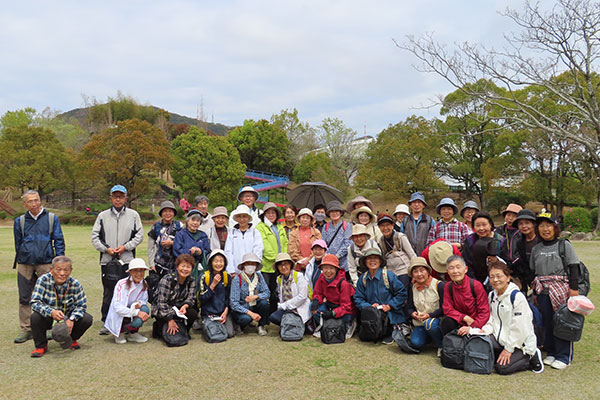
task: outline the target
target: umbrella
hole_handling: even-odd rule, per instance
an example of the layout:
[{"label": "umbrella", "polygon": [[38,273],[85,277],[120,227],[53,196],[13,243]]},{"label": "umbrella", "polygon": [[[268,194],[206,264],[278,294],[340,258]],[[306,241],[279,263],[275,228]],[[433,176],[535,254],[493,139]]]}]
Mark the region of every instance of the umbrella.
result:
[{"label": "umbrella", "polygon": [[336,188],[321,182],[305,182],[288,192],[287,196],[289,203],[293,205],[299,209],[304,208],[309,208],[312,210],[317,205],[321,204],[325,206],[331,201],[334,200],[341,201],[342,192]]}]

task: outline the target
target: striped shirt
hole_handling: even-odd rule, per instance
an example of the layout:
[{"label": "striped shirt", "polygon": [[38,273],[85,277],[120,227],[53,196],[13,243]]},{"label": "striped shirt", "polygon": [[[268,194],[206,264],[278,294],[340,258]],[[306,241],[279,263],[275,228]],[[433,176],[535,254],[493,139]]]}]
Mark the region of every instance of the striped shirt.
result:
[{"label": "striped shirt", "polygon": [[66,320],[71,318],[77,321],[81,319],[86,312],[87,308],[87,300],[82,286],[79,281],[70,276],[65,283],[57,286],[51,273],[47,273],[39,277],[34,288],[30,303],[33,311],[37,312],[45,317],[50,317],[53,310],[63,311]]}]

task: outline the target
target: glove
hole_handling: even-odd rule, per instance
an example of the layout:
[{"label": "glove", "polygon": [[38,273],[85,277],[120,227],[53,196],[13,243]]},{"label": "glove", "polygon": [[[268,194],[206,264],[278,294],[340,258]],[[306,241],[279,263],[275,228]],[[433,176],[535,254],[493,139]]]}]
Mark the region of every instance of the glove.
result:
[{"label": "glove", "polygon": [[320,304],[319,303],[317,299],[313,299],[312,303],[311,304],[311,311],[316,311],[319,307]]},{"label": "glove", "polygon": [[324,319],[326,320],[334,317],[334,312],[331,310],[328,309],[324,311],[321,314],[323,318]]}]

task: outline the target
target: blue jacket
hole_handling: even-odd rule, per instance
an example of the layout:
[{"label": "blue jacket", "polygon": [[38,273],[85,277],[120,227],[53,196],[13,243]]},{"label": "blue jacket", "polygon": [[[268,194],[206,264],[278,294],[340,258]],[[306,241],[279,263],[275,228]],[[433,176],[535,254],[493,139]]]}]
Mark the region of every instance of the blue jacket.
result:
[{"label": "blue jacket", "polygon": [[[201,304],[201,316],[220,315],[224,312],[225,308],[229,307],[229,298],[232,279],[236,278],[228,275],[227,280],[228,278],[227,286],[224,285],[223,273],[220,273],[222,278],[213,291],[210,287],[210,284],[206,284],[205,275],[201,274],[199,278],[199,291],[198,298]],[[210,271],[210,279],[209,281],[211,284],[216,274]]]},{"label": "blue jacket", "polygon": [[200,238],[197,242],[192,236],[192,234],[185,228],[176,233],[173,246],[173,252],[176,258],[177,257],[182,254],[190,254],[190,248],[194,247],[198,247],[202,250],[202,254],[198,256],[194,256],[197,262],[202,261],[204,257],[207,259],[211,251],[208,236],[203,232],[199,230],[196,232],[200,233]]},{"label": "blue jacket", "polygon": [[[29,265],[50,264],[55,256],[65,255],[65,246],[64,239],[58,217],[54,214],[53,231],[49,233],[49,213],[45,208],[35,221],[28,211],[24,215],[17,217],[14,221],[14,227],[13,231],[14,235],[15,251],[17,254],[17,263]],[[20,218],[25,218],[24,233],[21,230]]]},{"label": "blue jacket", "polygon": [[407,299],[407,290],[397,276],[386,269],[389,283],[389,290],[385,285],[382,275],[383,268],[379,268],[372,278],[369,272],[365,272],[358,280],[354,297],[357,308],[361,309],[372,306],[372,304],[377,303],[381,305],[388,304],[391,308],[388,315],[391,324],[397,324],[406,322],[407,318],[404,312],[403,305]]},{"label": "blue jacket", "polygon": [[[328,245],[327,253],[336,255],[339,261],[339,264],[342,269],[346,271],[348,270],[347,259],[348,247],[352,244],[350,237],[352,233],[352,224],[341,220],[335,227],[332,222],[327,222],[322,232],[323,237],[322,238]],[[335,235],[338,228],[339,228],[339,232]]]},{"label": "blue jacket", "polygon": [[[247,313],[248,309],[248,303],[246,303],[245,299],[249,294],[249,289],[247,284],[241,277],[241,275],[237,275],[232,278],[230,293],[230,304],[231,310],[241,313]],[[259,282],[254,293],[262,300],[268,300],[270,296],[270,292],[264,278],[260,272],[256,272],[257,277],[259,278]]]}]

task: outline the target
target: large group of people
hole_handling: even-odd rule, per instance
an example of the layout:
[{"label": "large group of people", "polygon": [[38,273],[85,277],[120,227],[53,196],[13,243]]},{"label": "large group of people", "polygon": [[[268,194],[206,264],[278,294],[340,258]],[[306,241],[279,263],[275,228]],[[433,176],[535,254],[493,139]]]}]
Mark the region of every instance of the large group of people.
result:
[{"label": "large group of people", "polygon": [[[152,319],[152,336],[169,344],[187,342],[193,329],[202,330],[209,342],[223,332],[223,340],[254,331],[265,337],[269,324],[284,326],[294,313],[308,334],[320,337],[328,320],[340,320],[347,340],[358,330],[360,339],[395,344],[408,353],[418,353],[429,344],[441,356],[443,337],[451,332],[461,335],[488,334],[493,340],[496,372],[503,374],[524,370],[543,372],[544,364],[562,370],[573,361],[573,343],[553,335],[553,317],[559,306],[578,293],[579,261],[569,241],[559,246],[560,227],[553,215],[535,212],[510,203],[502,213],[505,223],[496,228],[493,218],[470,199],[460,210],[451,197],[442,198],[435,208],[438,218],[425,214],[427,203],[423,194],[413,192],[407,204],[399,204],[392,215],[376,211],[371,201],[359,195],[345,206],[337,200],[303,209],[266,203],[260,211],[256,205],[258,194],[250,185],[239,190],[239,205],[229,214],[223,205],[208,211],[209,198],[198,195],[182,223],[175,220],[178,211],[171,201],[163,201],[158,212],[160,219],[149,229],[147,262],[135,254],[145,234],[138,212],[127,207],[127,188],[116,184],[110,191],[111,207],[98,215],[91,234],[92,245],[99,251],[103,291],[100,335],[112,335],[116,344],[147,342],[139,328]],[[74,264],[67,256],[59,219],[42,206],[38,192],[28,191],[22,196],[27,212],[14,220],[14,236],[18,273],[20,333],[15,344],[34,338],[32,357],[42,357],[48,349],[47,331],[63,348],[80,349],[77,341],[92,324],[82,285],[70,275]],[[532,310],[537,306],[544,324],[536,330]]]}]

